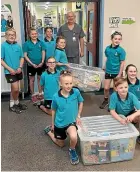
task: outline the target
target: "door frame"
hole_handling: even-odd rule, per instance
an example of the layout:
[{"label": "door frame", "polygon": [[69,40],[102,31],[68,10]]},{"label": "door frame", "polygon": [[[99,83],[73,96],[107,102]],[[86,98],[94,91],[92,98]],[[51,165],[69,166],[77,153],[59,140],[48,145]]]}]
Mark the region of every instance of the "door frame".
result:
[{"label": "door frame", "polygon": [[[87,42],[86,46],[87,44],[86,56],[87,56],[86,60],[86,64],[89,65],[89,52],[93,53],[92,54],[92,66],[98,67],[99,65],[99,32],[100,16],[100,0],[92,0],[93,4],[92,6],[90,3],[89,7],[87,4],[87,23],[88,21],[87,26],[88,26],[87,29]],[[94,18],[92,28],[93,28],[92,33],[92,40],[95,40],[91,43],[88,42],[89,38],[89,34],[88,33],[89,29],[90,11],[94,11]]]}]

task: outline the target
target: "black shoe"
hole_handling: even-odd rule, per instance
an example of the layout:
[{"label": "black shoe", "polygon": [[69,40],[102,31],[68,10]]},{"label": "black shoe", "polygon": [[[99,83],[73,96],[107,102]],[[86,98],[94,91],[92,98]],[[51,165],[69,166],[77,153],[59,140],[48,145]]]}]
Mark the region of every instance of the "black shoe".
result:
[{"label": "black shoe", "polygon": [[28,107],[24,104],[19,103],[17,106],[18,106],[20,110],[26,110],[27,108]]},{"label": "black shoe", "polygon": [[13,112],[17,112],[15,113],[20,114],[22,112],[20,108],[19,110],[19,107],[17,105],[13,105],[13,107],[9,107],[9,111]]},{"label": "black shoe", "polygon": [[109,104],[108,100],[104,100],[100,107],[100,109],[105,109]]}]

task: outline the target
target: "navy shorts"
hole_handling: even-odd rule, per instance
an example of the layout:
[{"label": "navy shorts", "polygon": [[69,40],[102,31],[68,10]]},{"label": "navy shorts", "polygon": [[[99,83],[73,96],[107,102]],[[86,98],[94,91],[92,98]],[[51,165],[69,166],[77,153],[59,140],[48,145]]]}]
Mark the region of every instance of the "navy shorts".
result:
[{"label": "navy shorts", "polygon": [[22,72],[20,73],[15,75],[7,74],[6,73],[5,77],[7,81],[7,83],[13,83],[23,79],[23,75]]},{"label": "navy shorts", "polygon": [[43,67],[37,68],[32,67],[34,66],[29,66],[29,64],[27,68],[28,72],[28,75],[31,76],[35,76],[37,72],[37,75],[41,76],[39,75],[41,75],[43,71]]},{"label": "navy shorts", "polygon": [[45,108],[50,109],[51,109],[52,100],[44,100],[44,104]]},{"label": "navy shorts", "polygon": [[55,126],[54,127],[54,134],[55,138],[61,140],[65,140],[67,137],[67,129],[71,126],[75,126],[76,128],[76,130],[78,130],[78,126],[77,128],[75,121],[74,123],[72,123],[67,126],[63,128],[59,128]]},{"label": "navy shorts", "polygon": [[115,77],[119,74],[111,74],[105,73],[105,79],[112,79],[117,78]]}]

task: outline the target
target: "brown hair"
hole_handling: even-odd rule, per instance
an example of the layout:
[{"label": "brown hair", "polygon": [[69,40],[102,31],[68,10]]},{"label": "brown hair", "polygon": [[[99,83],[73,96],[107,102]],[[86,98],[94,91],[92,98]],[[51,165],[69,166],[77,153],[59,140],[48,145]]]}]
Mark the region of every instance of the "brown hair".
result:
[{"label": "brown hair", "polygon": [[16,30],[12,28],[8,29],[5,33],[6,37],[7,36],[9,31],[11,31],[15,33],[16,36]]},{"label": "brown hair", "polygon": [[70,71],[66,70],[62,70],[60,73],[60,79],[63,77],[67,76],[71,76],[72,78],[72,73]]},{"label": "brown hair", "polygon": [[112,39],[116,36],[114,35],[120,35],[122,38],[122,36],[121,32],[116,31],[111,35],[111,39]]},{"label": "brown hair", "polygon": [[30,28],[29,34],[31,34],[31,31],[36,31],[36,32],[38,31],[34,28]]},{"label": "brown hair", "polygon": [[48,58],[46,62],[50,61],[48,60],[50,59],[54,59],[56,61],[54,57],[52,56]]},{"label": "brown hair", "polygon": [[60,39],[64,39],[65,41],[65,37],[63,36],[58,36],[56,40],[56,45],[58,43]]},{"label": "brown hair", "polygon": [[114,81],[114,83],[115,87],[120,86],[118,85],[125,83],[123,82],[127,82],[127,78],[117,77],[119,78],[115,78]]},{"label": "brown hair", "polygon": [[132,64],[131,64],[127,65],[127,66],[125,70],[126,74],[128,73],[129,67],[135,67],[137,73],[137,71],[138,71],[136,66]]}]

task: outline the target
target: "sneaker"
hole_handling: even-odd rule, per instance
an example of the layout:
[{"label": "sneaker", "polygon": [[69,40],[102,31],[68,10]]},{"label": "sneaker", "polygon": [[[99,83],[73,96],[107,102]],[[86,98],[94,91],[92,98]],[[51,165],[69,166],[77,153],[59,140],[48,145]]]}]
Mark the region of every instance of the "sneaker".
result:
[{"label": "sneaker", "polygon": [[26,110],[27,108],[28,107],[24,104],[19,103],[17,106],[18,106],[20,110]]},{"label": "sneaker", "polygon": [[38,101],[43,101],[44,97],[43,98],[43,94],[38,94],[37,97]]},{"label": "sneaker", "polygon": [[104,100],[100,107],[100,109],[105,109],[109,104],[108,100]]},{"label": "sneaker", "polygon": [[140,134],[137,138],[137,143],[140,144]]},{"label": "sneaker", "polygon": [[79,158],[77,154],[75,149],[69,149],[70,160],[71,164],[75,165],[79,163]]},{"label": "sneaker", "polygon": [[11,108],[9,105],[9,111],[13,112],[17,112],[15,113],[20,114],[22,112],[20,108],[16,105],[13,105]]},{"label": "sneaker", "polygon": [[33,95],[31,98],[31,99],[34,105],[35,104],[38,102],[37,95]]},{"label": "sneaker", "polygon": [[47,126],[44,130],[45,134],[48,134],[51,130],[51,125]]}]

